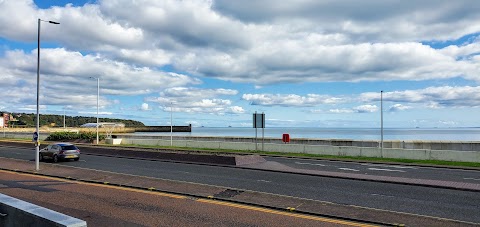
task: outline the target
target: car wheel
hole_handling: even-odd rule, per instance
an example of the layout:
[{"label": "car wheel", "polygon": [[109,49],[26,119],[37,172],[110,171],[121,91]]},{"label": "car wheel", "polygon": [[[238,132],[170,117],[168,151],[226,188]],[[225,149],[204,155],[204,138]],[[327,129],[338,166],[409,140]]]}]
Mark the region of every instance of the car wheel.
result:
[{"label": "car wheel", "polygon": [[55,163],[59,162],[58,161],[58,156],[56,155],[55,154],[52,158],[52,162]]},{"label": "car wheel", "polygon": [[43,155],[39,154],[39,161],[42,162],[44,161],[44,159]]},{"label": "car wheel", "polygon": [[79,161],[80,158],[78,157],[79,158],[74,158],[74,161]]}]

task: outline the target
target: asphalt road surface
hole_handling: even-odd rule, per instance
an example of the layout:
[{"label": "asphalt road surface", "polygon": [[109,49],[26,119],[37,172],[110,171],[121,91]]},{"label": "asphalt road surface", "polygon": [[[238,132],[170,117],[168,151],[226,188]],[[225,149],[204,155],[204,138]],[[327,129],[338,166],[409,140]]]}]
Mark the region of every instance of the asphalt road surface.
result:
[{"label": "asphalt road surface", "polygon": [[349,162],[339,161],[317,160],[308,159],[286,158],[269,157],[265,160],[274,161],[295,168],[314,170],[349,173],[362,174],[385,176],[401,177],[408,178],[437,180],[450,181],[480,184],[480,170],[467,170],[430,167],[423,167],[407,165],[387,164]]},{"label": "asphalt road surface", "polygon": [[[75,166],[85,168],[166,179],[229,187],[240,189],[264,192],[350,205],[432,216],[471,222],[480,223],[480,216],[478,212],[480,208],[480,193],[474,192],[395,184],[341,179],[273,172],[214,166],[155,161],[116,158],[88,155],[83,155],[79,162],[63,162],[59,165]],[[32,160],[32,149],[5,147],[1,147],[0,156],[28,160]],[[305,160],[299,159],[293,162],[307,163]],[[317,165],[322,163],[310,162]],[[466,178],[472,176],[466,174]]]},{"label": "asphalt road surface", "polygon": [[346,221],[303,215],[248,206],[203,199],[195,199],[182,196],[110,186],[92,184],[62,180],[47,177],[37,176],[0,171],[0,193],[8,195],[52,210],[62,211],[62,213],[78,218],[87,222],[88,226],[361,226],[357,223]]}]

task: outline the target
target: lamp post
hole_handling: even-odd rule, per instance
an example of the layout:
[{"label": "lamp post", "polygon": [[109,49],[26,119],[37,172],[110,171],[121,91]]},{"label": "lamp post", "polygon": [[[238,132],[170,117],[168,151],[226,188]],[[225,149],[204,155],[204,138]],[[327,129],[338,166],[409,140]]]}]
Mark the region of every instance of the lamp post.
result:
[{"label": "lamp post", "polygon": [[66,129],[66,125],[65,122],[66,122],[65,118],[66,118],[65,114],[65,110],[64,108],[63,121],[63,125],[64,129]]},{"label": "lamp post", "polygon": [[36,132],[37,140],[35,141],[36,151],[35,155],[36,171],[40,170],[39,169],[39,145],[40,147],[39,140],[40,136],[39,135],[39,100],[40,70],[40,32],[41,22],[47,22],[53,24],[60,24],[60,23],[53,21],[49,21],[41,20],[39,17],[38,22],[37,51],[37,82],[36,103]]},{"label": "lamp post", "polygon": [[170,110],[171,120],[170,118],[171,122],[170,120],[171,124],[171,129],[170,134],[171,136],[170,145],[173,146],[173,102],[171,102]]},{"label": "lamp post", "polygon": [[384,135],[383,128],[383,89],[381,92],[381,112],[380,110],[381,114],[381,141],[380,145],[381,149],[381,156],[383,159],[383,133]]},{"label": "lamp post", "polygon": [[101,78],[97,77],[91,77],[89,78],[96,79],[97,81],[97,115],[96,132],[96,143],[98,146],[99,140],[99,79]]}]

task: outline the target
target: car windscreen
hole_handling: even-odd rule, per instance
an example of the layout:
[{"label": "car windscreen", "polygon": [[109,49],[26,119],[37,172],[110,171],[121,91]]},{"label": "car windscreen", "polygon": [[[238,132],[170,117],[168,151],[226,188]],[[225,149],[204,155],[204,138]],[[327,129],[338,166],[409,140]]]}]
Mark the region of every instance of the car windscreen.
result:
[{"label": "car windscreen", "polygon": [[61,148],[62,146],[62,150],[78,150],[78,148],[76,146],[72,145],[62,145]]}]

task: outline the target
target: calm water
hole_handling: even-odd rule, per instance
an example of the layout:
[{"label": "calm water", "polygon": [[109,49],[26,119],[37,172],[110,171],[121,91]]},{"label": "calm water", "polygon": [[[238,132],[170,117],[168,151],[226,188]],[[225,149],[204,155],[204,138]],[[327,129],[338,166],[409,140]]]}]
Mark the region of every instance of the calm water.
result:
[{"label": "calm water", "polygon": [[[290,138],[308,138],[331,139],[375,140],[380,140],[381,134],[380,129],[376,128],[311,128],[304,127],[300,128],[264,128],[265,137],[282,138],[282,134],[286,133],[290,134]],[[454,141],[480,141],[480,128],[434,128],[430,129],[412,128],[397,128],[391,129],[384,129],[384,140],[431,140]],[[200,128],[192,128],[192,133],[173,133],[174,136],[222,136],[245,137],[255,137],[255,129],[251,128],[238,128],[202,127]],[[135,135],[170,135],[170,132],[160,133],[141,133],[139,132]],[[258,129],[258,137],[261,138],[262,134],[262,129]]]}]

